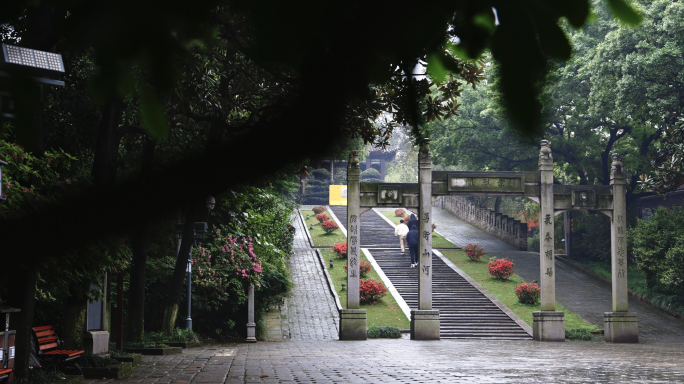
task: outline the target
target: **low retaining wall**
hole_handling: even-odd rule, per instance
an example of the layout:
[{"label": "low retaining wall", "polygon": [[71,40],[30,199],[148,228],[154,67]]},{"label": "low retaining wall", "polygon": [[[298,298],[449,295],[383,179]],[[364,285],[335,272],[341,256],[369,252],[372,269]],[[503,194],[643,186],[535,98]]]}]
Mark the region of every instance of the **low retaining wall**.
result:
[{"label": "low retaining wall", "polygon": [[489,209],[481,207],[463,197],[457,196],[441,196],[434,200],[433,205],[437,207],[441,207],[461,219],[479,228],[522,251],[527,251],[527,224],[515,219]]}]

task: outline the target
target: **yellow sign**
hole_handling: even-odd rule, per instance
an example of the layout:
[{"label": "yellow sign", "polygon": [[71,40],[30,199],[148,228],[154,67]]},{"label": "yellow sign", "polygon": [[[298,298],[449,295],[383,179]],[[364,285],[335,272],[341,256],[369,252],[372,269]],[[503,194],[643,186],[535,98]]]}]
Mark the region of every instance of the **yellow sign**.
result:
[{"label": "yellow sign", "polygon": [[347,205],[347,185],[329,185],[329,205]]}]

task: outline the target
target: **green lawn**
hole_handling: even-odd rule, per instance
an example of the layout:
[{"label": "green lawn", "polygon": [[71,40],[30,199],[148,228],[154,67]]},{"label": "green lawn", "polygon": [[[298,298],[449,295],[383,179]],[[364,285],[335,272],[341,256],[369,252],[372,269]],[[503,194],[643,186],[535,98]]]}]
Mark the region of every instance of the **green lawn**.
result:
[{"label": "green lawn", "polygon": [[[433,241],[432,246],[434,249],[449,248],[453,248],[457,247],[456,245],[447,240],[439,234],[433,231]],[[391,220],[395,225],[399,223],[402,218],[395,215],[394,211],[380,211],[380,213]]]},{"label": "green lawn", "polygon": [[[458,250],[443,250],[442,253],[459,268],[462,270],[492,294],[530,326],[533,326],[533,312],[540,311],[540,304],[530,305],[519,303],[515,294],[515,287],[525,281],[515,274],[505,282],[494,279],[487,272],[487,267],[488,261],[487,256],[483,257],[480,262],[472,262],[465,254],[465,252]],[[556,311],[565,311],[565,324],[566,330],[575,329],[582,329],[590,331],[597,331],[599,328],[586,322],[573,313],[556,303]]]},{"label": "green lawn", "polygon": [[[313,225],[313,229],[309,229],[314,245],[315,246],[332,246],[338,243],[346,242],[346,238],[341,229],[339,229],[330,234],[325,233],[321,225],[315,217],[314,211],[308,210],[300,210],[305,220],[308,229],[312,223]],[[332,218],[331,213],[326,210],[324,213]],[[309,219],[305,219],[307,214],[309,214]]]},{"label": "green lawn", "polygon": [[[409,321],[393,297],[388,291],[386,296],[381,299],[377,304],[371,305],[361,304],[361,309],[367,309],[367,325],[388,326],[394,326],[400,329],[409,329],[410,325]],[[348,261],[345,259],[339,259],[332,250],[323,249],[321,251],[325,261],[325,265],[330,275],[343,308],[346,308],[346,291],[341,291],[341,284],[347,284],[347,277],[343,266]],[[379,281],[382,281],[372,266],[367,278]],[[334,267],[329,269],[329,260],[334,258]],[[361,260],[368,262],[367,258],[361,252]]]}]

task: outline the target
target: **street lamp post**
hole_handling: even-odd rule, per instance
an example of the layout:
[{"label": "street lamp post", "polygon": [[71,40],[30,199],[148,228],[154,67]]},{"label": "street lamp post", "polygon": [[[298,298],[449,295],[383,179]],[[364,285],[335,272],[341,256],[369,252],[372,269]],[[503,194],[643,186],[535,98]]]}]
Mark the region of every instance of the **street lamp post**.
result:
[{"label": "street lamp post", "polygon": [[[186,271],[187,275],[187,316],[185,322],[185,328],[192,330],[191,305],[192,299],[191,295],[192,289],[191,290],[192,278],[192,246],[188,256]],[[207,222],[194,222],[194,236],[193,243],[201,239],[208,228]],[[206,206],[208,210],[212,210],[215,206],[215,199],[210,195],[206,200]],[[178,223],[176,226],[179,233],[179,245],[178,249],[180,250],[180,242],[182,239],[182,232],[184,224]]]}]

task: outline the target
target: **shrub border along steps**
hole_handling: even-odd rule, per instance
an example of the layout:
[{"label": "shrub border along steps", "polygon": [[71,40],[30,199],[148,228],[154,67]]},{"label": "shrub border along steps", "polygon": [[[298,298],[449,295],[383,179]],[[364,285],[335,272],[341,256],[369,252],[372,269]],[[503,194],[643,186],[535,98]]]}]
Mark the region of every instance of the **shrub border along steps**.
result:
[{"label": "shrub border along steps", "polygon": [[467,281],[485,296],[494,304],[531,336],[533,335],[533,328],[529,325],[492,294],[459,268],[438,250],[433,249],[433,253],[441,259],[448,266]]},{"label": "shrub border along steps", "polygon": [[[492,294],[454,264],[438,250],[433,248],[433,254],[440,258],[447,266],[462,277],[476,289],[486,297],[527,333],[531,336],[533,335],[533,328],[523,320]],[[373,210],[393,227],[397,226],[388,218],[374,208]],[[445,237],[445,239],[453,243],[453,242]]]},{"label": "shrub border along steps", "polygon": [[[394,285],[386,275],[377,262],[373,256],[368,248],[361,248],[361,250],[364,254],[373,268],[380,278],[387,289],[393,297],[408,319],[411,321],[411,310],[408,305],[404,299],[399,293]],[[410,332],[410,330],[401,330],[402,333],[406,333]]]},{"label": "shrub border along steps", "polygon": [[[559,257],[559,254],[556,254],[556,259],[569,266],[577,270],[587,274],[595,278],[601,282],[609,286],[613,286],[611,281],[596,273],[589,269],[575,263],[568,259],[563,255]],[[684,319],[684,316],[678,313],[660,307],[647,300],[644,296],[634,292],[628,289],[628,295],[638,300],[647,304],[652,307],[678,319]]]}]

